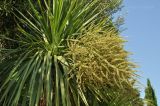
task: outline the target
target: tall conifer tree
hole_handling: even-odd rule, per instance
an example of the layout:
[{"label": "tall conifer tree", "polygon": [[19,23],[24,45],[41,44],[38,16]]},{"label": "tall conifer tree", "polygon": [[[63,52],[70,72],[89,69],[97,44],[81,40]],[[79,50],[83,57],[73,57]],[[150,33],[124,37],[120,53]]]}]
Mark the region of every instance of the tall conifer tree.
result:
[{"label": "tall conifer tree", "polygon": [[147,106],[159,106],[157,104],[157,100],[154,89],[153,88],[149,79],[147,79],[147,86],[145,90],[145,98],[147,102]]}]

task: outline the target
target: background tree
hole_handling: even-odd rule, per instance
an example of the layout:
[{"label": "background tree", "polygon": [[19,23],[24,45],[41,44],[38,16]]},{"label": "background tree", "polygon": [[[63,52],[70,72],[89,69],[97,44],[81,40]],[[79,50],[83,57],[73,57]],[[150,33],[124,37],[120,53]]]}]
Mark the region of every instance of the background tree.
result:
[{"label": "background tree", "polygon": [[159,106],[157,104],[157,100],[154,89],[153,88],[149,79],[147,79],[147,86],[145,90],[145,99],[147,103],[147,106]]},{"label": "background tree", "polygon": [[[15,42],[9,41],[5,39],[2,38],[5,37],[1,35],[4,35],[13,39],[16,35],[16,34],[20,32],[17,31],[17,24],[18,20],[17,22],[14,13],[13,15],[14,11],[16,14],[15,8],[16,8],[20,11],[24,13],[25,13],[27,9],[29,12],[29,5],[28,7],[29,3],[25,0],[0,0],[0,36],[1,34],[0,39],[0,47],[11,48],[15,48],[16,44]],[[5,57],[3,53],[1,51],[0,56],[0,63],[4,58]]]}]

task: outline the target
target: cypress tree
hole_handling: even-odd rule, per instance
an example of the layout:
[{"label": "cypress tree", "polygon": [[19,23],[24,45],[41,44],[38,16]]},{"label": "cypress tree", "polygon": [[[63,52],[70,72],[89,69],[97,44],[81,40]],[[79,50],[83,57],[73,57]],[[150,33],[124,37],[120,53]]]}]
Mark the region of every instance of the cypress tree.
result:
[{"label": "cypress tree", "polygon": [[145,98],[147,102],[147,106],[159,106],[157,104],[157,100],[154,89],[152,87],[151,83],[149,79],[147,79],[147,86],[145,90]]}]

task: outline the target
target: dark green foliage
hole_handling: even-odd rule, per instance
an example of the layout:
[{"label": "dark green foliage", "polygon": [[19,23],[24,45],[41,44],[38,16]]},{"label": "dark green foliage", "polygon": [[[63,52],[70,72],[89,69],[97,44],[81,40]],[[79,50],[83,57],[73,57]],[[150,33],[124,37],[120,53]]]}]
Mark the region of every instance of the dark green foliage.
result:
[{"label": "dark green foliage", "polygon": [[16,27],[15,24],[16,24],[15,19],[15,15],[14,17],[13,13],[15,9],[15,8],[21,11],[29,10],[29,8],[27,0],[1,0],[0,3],[0,32],[5,31],[3,30],[7,30],[9,31]]},{"label": "dark green foliage", "polygon": [[[27,0],[0,0],[0,47],[11,48],[16,48],[18,46],[17,43],[11,40],[3,38],[5,37],[3,36],[8,37],[12,39],[15,39],[17,34],[19,34],[17,23],[20,23],[16,20],[16,16],[14,14],[18,12],[14,11],[17,9],[25,14],[27,9],[27,11],[31,11],[30,10],[29,4]],[[6,58],[5,53],[1,52],[0,55],[0,62]]]},{"label": "dark green foliage", "polygon": [[157,100],[154,89],[153,88],[149,79],[147,79],[147,86],[145,90],[145,97],[147,105],[148,106],[159,106],[157,104]]},{"label": "dark green foliage", "polygon": [[[29,10],[29,8],[27,0],[1,0],[0,3],[0,35],[4,35],[11,38],[14,38],[17,33],[18,33],[17,28],[17,22],[14,14],[12,13],[16,13],[15,10],[16,9],[17,9],[22,12],[26,12],[24,11]],[[7,40],[4,40],[1,36],[0,39],[0,44],[1,44],[6,47],[8,48],[12,48],[16,45],[12,42]]]}]

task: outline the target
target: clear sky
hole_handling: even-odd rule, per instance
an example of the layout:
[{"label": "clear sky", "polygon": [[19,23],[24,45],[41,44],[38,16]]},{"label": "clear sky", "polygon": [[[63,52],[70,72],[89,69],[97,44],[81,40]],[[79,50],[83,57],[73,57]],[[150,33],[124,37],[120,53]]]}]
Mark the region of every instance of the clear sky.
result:
[{"label": "clear sky", "polygon": [[[126,45],[127,50],[131,51],[133,54],[131,57],[132,60],[138,64],[141,67],[137,69],[140,71],[141,79],[138,80],[143,84],[146,85],[146,80],[148,77],[151,81],[152,85],[156,92],[156,94],[158,101],[159,106],[160,104],[160,0],[124,0],[124,4],[123,2],[124,7],[120,13],[118,13],[125,17],[125,23],[122,27],[127,29],[121,34],[124,35],[128,41]],[[144,88],[142,87],[141,93],[143,98],[144,96]]]}]

